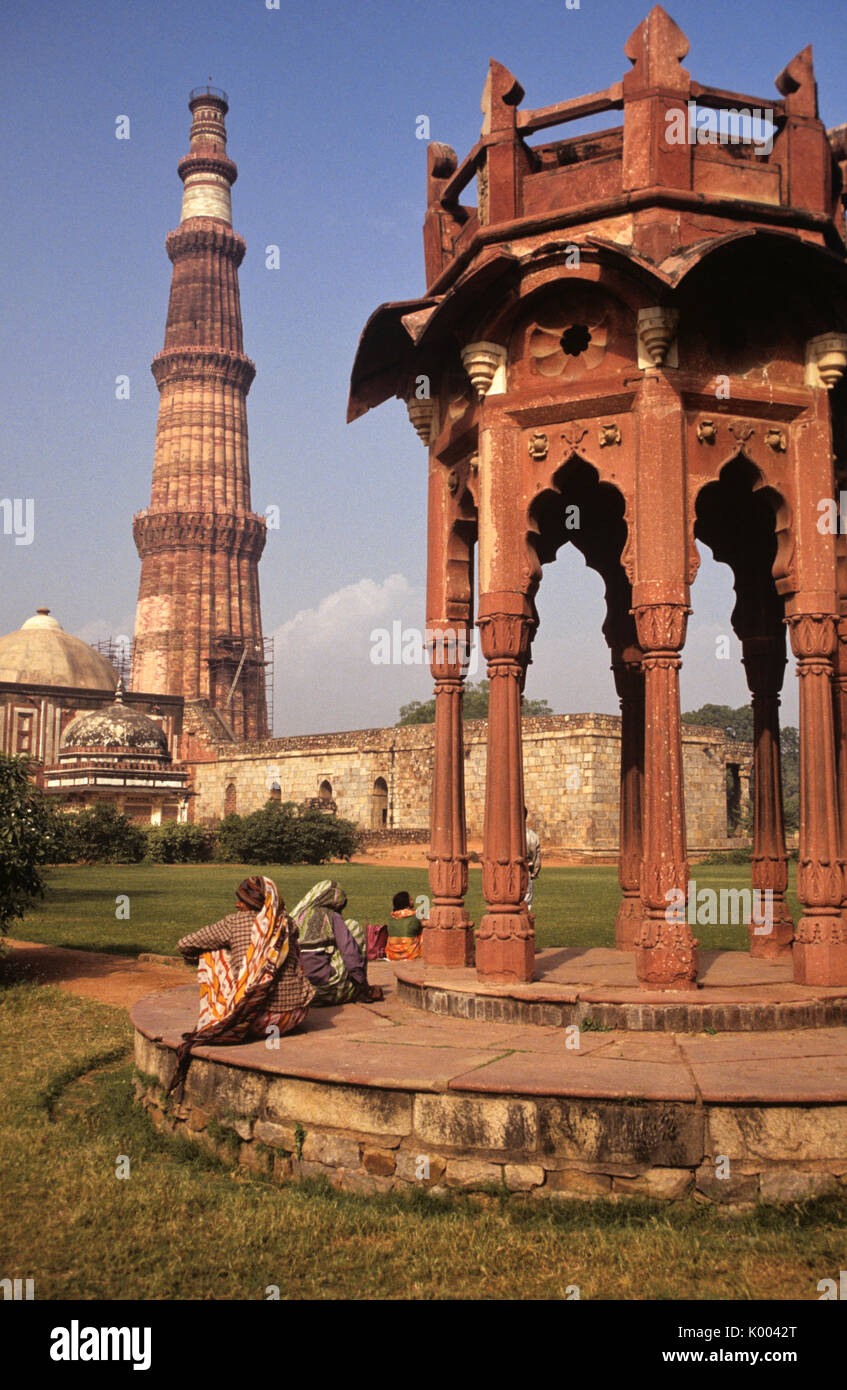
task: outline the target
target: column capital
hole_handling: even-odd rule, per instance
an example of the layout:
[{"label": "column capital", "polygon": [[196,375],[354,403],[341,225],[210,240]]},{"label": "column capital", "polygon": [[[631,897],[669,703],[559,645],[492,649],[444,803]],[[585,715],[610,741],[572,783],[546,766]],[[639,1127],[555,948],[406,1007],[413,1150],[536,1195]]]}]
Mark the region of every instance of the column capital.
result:
[{"label": "column capital", "polygon": [[639,643],[645,655],[678,653],[683,647],[686,635],[687,618],[691,610],[686,604],[667,602],[652,602],[634,607],[632,611],[635,620]]},{"label": "column capital", "polygon": [[534,623],[529,615],[505,612],[491,612],[479,617],[477,621],[483,654],[488,662],[501,662],[525,665],[528,660]]},{"label": "column capital", "polygon": [[835,618],[832,613],[818,612],[809,612],[787,616],[786,621],[788,626],[793,654],[801,662],[831,660],[836,646],[836,629]]},{"label": "column capital", "polygon": [[436,684],[436,694],[440,688],[460,688],[466,676],[470,660],[471,648],[470,625],[453,620],[428,621],[425,635],[431,673]]}]

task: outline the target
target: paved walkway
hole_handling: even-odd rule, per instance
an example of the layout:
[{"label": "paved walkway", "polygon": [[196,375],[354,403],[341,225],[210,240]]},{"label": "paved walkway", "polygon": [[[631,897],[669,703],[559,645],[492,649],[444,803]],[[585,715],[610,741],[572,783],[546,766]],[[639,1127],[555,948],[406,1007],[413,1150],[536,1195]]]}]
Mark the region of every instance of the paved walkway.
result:
[{"label": "paved walkway", "polygon": [[[369,967],[369,978],[386,989],[385,1002],[310,1011],[304,1030],[282,1039],[276,1051],[259,1043],[230,1048],[198,1049],[196,1055],[272,1073],[358,1085],[421,1090],[715,1102],[752,1101],[780,1104],[829,1104],[847,1101],[847,1027],[718,1034],[605,1032],[580,1031],[576,1049],[573,1034],[560,1027],[483,1022],[423,1013],[398,1002],[393,967],[382,961]],[[159,962],[15,941],[7,959],[24,976],[56,985],[80,996],[131,1009],[133,1021],[145,1035],[173,1045],[197,1020],[197,989],[185,967]],[[732,967],[748,977],[758,974],[760,987],[771,988],[758,967],[741,955]],[[629,968],[618,959],[614,970]]]}]

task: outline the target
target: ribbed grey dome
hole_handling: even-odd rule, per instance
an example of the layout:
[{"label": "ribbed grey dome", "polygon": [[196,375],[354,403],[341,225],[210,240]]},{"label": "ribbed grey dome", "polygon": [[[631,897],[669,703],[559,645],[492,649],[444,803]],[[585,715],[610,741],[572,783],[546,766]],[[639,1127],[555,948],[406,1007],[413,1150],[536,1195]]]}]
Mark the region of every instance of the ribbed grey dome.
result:
[{"label": "ribbed grey dome", "polygon": [[78,715],[68,726],[61,737],[61,753],[93,748],[117,752],[130,752],[139,756],[168,755],[167,737],[161,726],[150,717],[124,704],[120,687],[115,702],[105,708]]}]

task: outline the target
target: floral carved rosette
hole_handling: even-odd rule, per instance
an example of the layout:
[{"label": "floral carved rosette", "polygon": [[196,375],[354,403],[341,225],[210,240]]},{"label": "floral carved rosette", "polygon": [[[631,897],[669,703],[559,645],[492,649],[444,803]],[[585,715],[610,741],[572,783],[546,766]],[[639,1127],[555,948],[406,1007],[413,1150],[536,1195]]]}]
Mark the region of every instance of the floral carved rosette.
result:
[{"label": "floral carved rosette", "polygon": [[586,296],[570,296],[567,305],[550,306],[530,331],[528,343],[528,350],[534,371],[543,376],[568,381],[577,379],[600,364],[605,355],[609,331],[607,307]]}]

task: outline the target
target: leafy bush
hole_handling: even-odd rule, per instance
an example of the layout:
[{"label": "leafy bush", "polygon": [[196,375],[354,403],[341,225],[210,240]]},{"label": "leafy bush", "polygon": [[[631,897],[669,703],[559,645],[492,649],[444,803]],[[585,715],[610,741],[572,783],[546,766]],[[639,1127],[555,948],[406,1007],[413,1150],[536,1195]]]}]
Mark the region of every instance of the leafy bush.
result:
[{"label": "leafy bush", "polygon": [[157,826],[151,826],[146,830],[147,846],[147,857],[155,863],[180,864],[206,862],[211,858],[213,837],[211,833],[194,824],[171,821]]},{"label": "leafy bush", "polygon": [[263,808],[244,816],[229,815],[219,823],[216,833],[216,858],[221,861],[255,864],[321,863],[334,858],[349,859],[358,842],[358,834],[354,823],[314,808],[270,801]]},{"label": "leafy bush", "polygon": [[68,823],[62,829],[62,848],[74,862],[95,863],[99,862],[116,863],[138,862],[144,857],[147,847],[147,839],[144,829],[133,822],[109,803],[100,803],[77,814],[65,814],[61,818]]},{"label": "leafy bush", "polygon": [[28,760],[0,754],[0,935],[6,931],[10,923],[23,917],[35,899],[44,895],[44,884],[38,865],[44,864],[48,843],[48,814],[42,793],[29,779],[30,768]]}]

